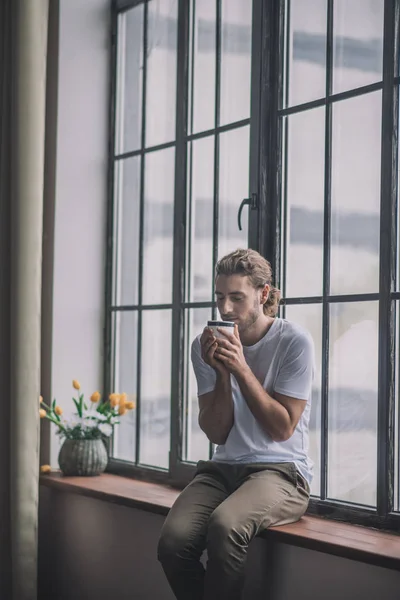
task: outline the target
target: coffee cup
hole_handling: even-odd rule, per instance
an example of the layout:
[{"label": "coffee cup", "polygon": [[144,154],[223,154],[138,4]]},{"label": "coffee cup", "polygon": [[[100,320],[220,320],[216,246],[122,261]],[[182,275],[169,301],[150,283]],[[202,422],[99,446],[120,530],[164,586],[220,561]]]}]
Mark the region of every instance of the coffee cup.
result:
[{"label": "coffee cup", "polygon": [[234,335],[234,327],[235,323],[230,321],[209,320],[207,323],[207,327],[212,330],[215,337],[220,338],[226,337],[219,330],[218,332],[218,328],[224,329],[228,335]]}]

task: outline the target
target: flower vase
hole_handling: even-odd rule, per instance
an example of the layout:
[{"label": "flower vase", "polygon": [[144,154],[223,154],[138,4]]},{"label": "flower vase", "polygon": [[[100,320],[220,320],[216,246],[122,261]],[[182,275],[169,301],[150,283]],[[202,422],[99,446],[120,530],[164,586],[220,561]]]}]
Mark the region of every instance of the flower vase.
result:
[{"label": "flower vase", "polygon": [[69,476],[95,476],[100,474],[105,471],[108,461],[108,457],[105,445],[102,439],[88,440],[83,439],[79,440],[70,439],[66,439],[62,445],[59,453],[58,460],[60,468],[63,474]]}]

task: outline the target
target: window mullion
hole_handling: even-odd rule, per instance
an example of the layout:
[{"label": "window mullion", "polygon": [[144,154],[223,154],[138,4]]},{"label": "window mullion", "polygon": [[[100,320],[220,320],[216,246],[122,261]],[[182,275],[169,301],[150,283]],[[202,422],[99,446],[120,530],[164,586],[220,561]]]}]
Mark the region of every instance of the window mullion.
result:
[{"label": "window mullion", "polygon": [[172,350],[171,373],[171,440],[169,466],[172,477],[182,456],[183,426],[184,358],[184,322],[182,305],[184,301],[185,287],[186,195],[187,134],[188,108],[188,72],[190,3],[186,0],[179,0],[178,11],[177,79],[176,99],[176,140],[175,173],[174,216],[173,269]]},{"label": "window mullion", "polygon": [[118,49],[117,42],[118,20],[118,15],[114,7],[111,14],[111,81],[109,115],[109,137],[108,144],[109,148],[108,167],[108,194],[107,217],[106,246],[105,298],[105,307],[106,313],[105,318],[104,341],[104,374],[103,389],[106,396],[111,392],[112,382],[112,370],[111,362],[114,355],[113,344],[112,323],[113,315],[110,309],[113,303],[113,283],[115,275],[114,270],[114,228],[115,224],[114,209],[115,160],[114,162],[115,146],[116,118],[117,74],[118,72]]},{"label": "window mullion", "polygon": [[378,423],[377,488],[377,507],[379,516],[385,516],[393,510],[394,488],[394,414],[395,410],[394,381],[394,341],[395,337],[394,304],[391,295],[395,285],[396,243],[397,170],[398,87],[393,81],[398,69],[398,48],[399,0],[386,0],[384,18],[383,77],[382,115],[381,179],[380,256],[380,267],[379,290],[380,300],[379,317]]},{"label": "window mullion", "polygon": [[137,329],[137,360],[136,371],[137,375],[136,386],[136,424],[135,451],[136,465],[140,462],[141,413],[141,391],[142,369],[142,331],[143,313],[142,309],[143,299],[143,271],[144,249],[144,216],[145,192],[144,188],[145,172],[145,152],[144,154],[146,135],[146,103],[147,81],[148,28],[148,4],[144,3],[143,33],[143,74],[142,97],[141,147],[142,153],[140,167],[140,198],[139,219],[140,223],[139,228],[139,251],[138,274],[138,304],[139,304]]},{"label": "window mullion", "polygon": [[321,383],[321,466],[320,481],[321,499],[325,500],[328,495],[328,405],[329,383],[329,342],[330,308],[328,299],[330,292],[330,269],[331,247],[331,204],[332,160],[332,103],[328,101],[332,92],[333,70],[333,0],[328,0],[327,21],[326,66],[326,96],[327,100],[325,118],[325,168],[324,191],[324,225],[323,244],[324,248],[323,259],[323,299],[322,322],[322,346]]},{"label": "window mullion", "polygon": [[281,104],[280,98],[283,92],[283,80],[282,76],[284,55],[283,48],[284,30],[285,0],[277,2],[263,3],[262,10],[261,80],[260,85],[261,89],[259,129],[260,138],[259,143],[259,200],[258,245],[257,250],[271,262],[277,285],[279,286],[281,253],[280,240],[281,212],[282,146],[282,122],[278,115],[278,110]]}]

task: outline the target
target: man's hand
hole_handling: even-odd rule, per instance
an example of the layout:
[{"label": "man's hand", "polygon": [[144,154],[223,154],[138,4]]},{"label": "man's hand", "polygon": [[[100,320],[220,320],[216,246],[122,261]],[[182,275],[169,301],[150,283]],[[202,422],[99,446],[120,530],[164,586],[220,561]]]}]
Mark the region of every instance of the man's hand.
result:
[{"label": "man's hand", "polygon": [[222,362],[215,357],[215,353],[217,349],[217,339],[214,335],[212,330],[206,327],[203,331],[202,335],[200,339],[202,359],[210,366],[215,370],[219,372],[223,375],[228,375],[228,371]]},{"label": "man's hand", "polygon": [[223,363],[223,364],[228,371],[234,375],[249,369],[243,353],[243,347],[240,338],[237,325],[235,323],[234,330],[234,334],[226,333],[225,328],[218,328],[218,331],[224,335],[224,338],[218,338],[217,343],[217,347],[214,352],[214,358]]}]

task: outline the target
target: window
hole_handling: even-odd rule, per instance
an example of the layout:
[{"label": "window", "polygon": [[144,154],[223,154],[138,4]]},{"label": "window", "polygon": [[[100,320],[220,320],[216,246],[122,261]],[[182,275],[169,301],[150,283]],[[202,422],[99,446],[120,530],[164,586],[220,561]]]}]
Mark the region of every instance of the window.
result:
[{"label": "window", "polygon": [[138,406],[119,427],[113,440],[111,469],[184,483],[192,475],[195,461],[209,457],[213,450],[198,426],[196,388],[189,355],[191,341],[216,312],[213,296],[213,268],[218,257],[239,246],[253,246],[270,260],[284,296],[280,315],[304,325],[314,337],[317,359],[310,430],[310,452],[315,468],[310,510],[362,523],[398,527],[400,507],[399,313],[398,160],[398,32],[400,0],[281,0],[271,4],[258,0],[117,0],[114,4],[115,76],[112,98],[112,132],[106,344],[106,388],[128,393]]}]

